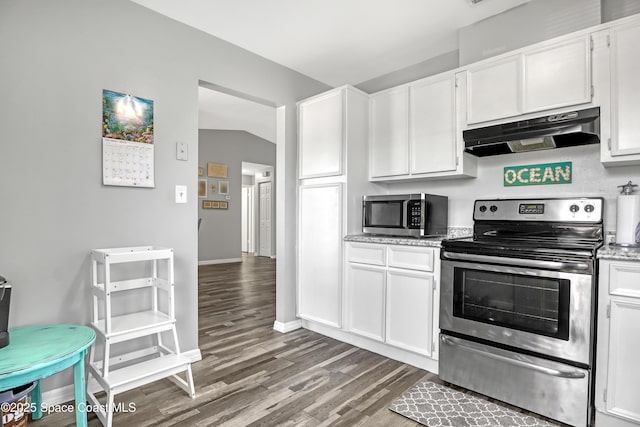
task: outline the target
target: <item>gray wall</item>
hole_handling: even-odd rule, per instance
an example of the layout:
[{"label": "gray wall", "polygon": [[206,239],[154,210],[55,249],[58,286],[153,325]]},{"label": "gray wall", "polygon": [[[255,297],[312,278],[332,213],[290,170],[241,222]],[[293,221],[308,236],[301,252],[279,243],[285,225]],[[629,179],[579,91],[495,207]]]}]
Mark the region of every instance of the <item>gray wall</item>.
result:
[{"label": "gray wall", "polygon": [[[242,161],[267,165],[275,167],[276,153],[276,145],[252,134],[244,131],[223,130],[201,130],[199,132],[199,164],[206,169],[206,163],[225,163],[228,167],[228,176],[230,197],[228,210],[220,210],[202,209],[202,202],[199,203],[199,214],[202,219],[198,242],[198,261],[222,260],[237,258],[241,258],[241,190],[243,182],[242,169]],[[208,198],[199,200],[225,200],[224,195],[208,193]],[[272,226],[272,242],[275,242],[275,220]],[[208,186],[210,191],[210,184],[218,179],[204,177],[208,180]],[[275,213],[275,198],[272,204]]]},{"label": "gray wall", "polygon": [[[198,83],[201,79],[287,107],[283,141],[282,170],[295,171],[296,145],[295,102],[326,90],[328,86],[223,41],[183,25],[126,0],[3,0],[0,4],[0,94],[0,127],[2,131],[0,179],[0,272],[14,283],[10,320],[11,326],[64,322],[88,324],[90,312],[90,266],[87,253],[93,248],[147,244],[169,246],[175,249],[177,325],[183,351],[197,349],[197,235]],[[101,185],[101,95],[104,88],[155,100],[155,189],[108,187]],[[279,291],[294,295],[293,255],[281,258],[288,273],[279,278]],[[278,305],[277,315],[284,320],[294,320],[293,295]],[[295,212],[295,189],[291,185],[280,195],[288,212]],[[188,204],[174,204],[174,185],[188,185]],[[176,141],[188,143],[189,161],[175,160]],[[57,376],[44,384],[45,391],[71,381],[68,375],[59,381]]]}]

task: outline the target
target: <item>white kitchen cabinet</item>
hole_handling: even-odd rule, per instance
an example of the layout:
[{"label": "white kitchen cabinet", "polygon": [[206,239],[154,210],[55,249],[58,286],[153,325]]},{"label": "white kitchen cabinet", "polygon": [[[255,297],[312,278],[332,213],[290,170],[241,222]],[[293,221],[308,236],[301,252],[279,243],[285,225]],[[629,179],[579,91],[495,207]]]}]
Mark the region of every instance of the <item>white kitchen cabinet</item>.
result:
[{"label": "white kitchen cabinet", "polygon": [[598,335],[596,359],[596,426],[629,426],[640,425],[640,396],[637,391],[640,383],[640,366],[637,361],[640,350],[640,279],[640,262],[611,260],[600,260],[598,324]]},{"label": "white kitchen cabinet", "polygon": [[[299,140],[300,138],[297,225],[297,306],[296,310],[299,318],[338,328],[342,326],[343,284],[343,238],[345,234],[361,232],[362,195],[376,193],[368,179],[368,158],[366,154],[368,142],[369,95],[350,86],[344,86],[299,102]],[[331,154],[323,157],[324,150],[328,150]]]},{"label": "white kitchen cabinet", "polygon": [[591,40],[589,35],[580,35],[544,43],[493,59],[489,59],[467,67],[467,124],[469,125],[513,117],[525,114],[590,103],[592,98],[591,59]]},{"label": "white kitchen cabinet", "polygon": [[475,177],[477,172],[477,158],[463,153],[464,147],[459,122],[460,111],[464,114],[465,106],[460,107],[458,98],[457,77],[453,72],[447,72],[371,95],[370,174],[371,181],[385,182],[436,179],[448,177]]},{"label": "white kitchen cabinet", "polygon": [[343,157],[345,133],[344,126],[344,111],[345,89],[339,89],[300,103],[298,107],[299,117],[299,178],[305,178],[341,175],[343,170]]},{"label": "white kitchen cabinet", "polygon": [[609,66],[610,70],[611,110],[610,114],[611,126],[611,141],[602,141],[601,160],[605,166],[626,165],[635,165],[640,164],[640,112],[640,80],[637,73],[640,68],[640,55],[638,55],[638,47],[640,43],[640,20],[633,20],[622,25],[614,26],[610,29],[610,51]]},{"label": "white kitchen cabinet", "polygon": [[522,61],[520,55],[513,55],[498,60],[488,61],[469,67],[467,71],[467,123],[471,124],[489,121],[522,114],[521,85]]},{"label": "white kitchen cabinet", "polygon": [[438,335],[438,307],[437,278],[439,274],[439,248],[426,247],[349,242],[347,248],[348,271],[346,284],[347,302],[345,309],[346,329],[350,332],[381,341],[389,345],[437,360],[437,350],[434,338]]},{"label": "white kitchen cabinet", "polygon": [[407,175],[409,171],[409,96],[408,87],[403,86],[371,95],[370,100],[370,114],[371,120],[370,129],[370,177],[386,177],[400,175]]},{"label": "white kitchen cabinet", "polygon": [[590,61],[591,43],[589,35],[585,35],[562,41],[531,50],[527,50],[523,53],[524,71],[523,77],[524,105],[523,112],[532,112],[588,103],[591,101],[591,66]]},{"label": "white kitchen cabinet", "polygon": [[346,329],[350,331],[378,341],[384,341],[384,313],[386,278],[386,271],[384,267],[353,263],[349,263],[348,267],[346,287],[346,305],[345,309],[346,317]]},{"label": "white kitchen cabinet", "polygon": [[387,273],[386,327],[386,343],[427,356],[432,356],[432,351],[435,346],[433,334],[433,295],[435,291],[435,279],[433,274],[418,271],[394,269],[390,268]]},{"label": "white kitchen cabinet", "polygon": [[455,76],[449,73],[444,76],[433,79],[425,79],[410,86],[409,130],[410,152],[410,174],[424,174],[438,172],[455,171],[457,164],[456,159],[458,155],[456,125]]},{"label": "white kitchen cabinet", "polygon": [[299,188],[298,284],[297,297],[298,317],[337,327],[341,327],[342,275],[343,210],[343,183],[331,183],[330,184],[304,185]]}]

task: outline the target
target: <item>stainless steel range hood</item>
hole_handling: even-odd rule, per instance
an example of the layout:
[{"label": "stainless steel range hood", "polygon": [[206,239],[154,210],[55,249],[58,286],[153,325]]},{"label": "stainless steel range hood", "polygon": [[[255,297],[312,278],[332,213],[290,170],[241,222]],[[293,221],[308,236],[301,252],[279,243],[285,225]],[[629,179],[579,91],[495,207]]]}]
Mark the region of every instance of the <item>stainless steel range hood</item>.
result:
[{"label": "stainless steel range hood", "polygon": [[599,118],[600,112],[599,107],[573,111],[525,120],[463,131],[463,138],[465,142],[465,151],[480,157],[487,156],[540,150],[590,144],[599,143],[600,122]]}]

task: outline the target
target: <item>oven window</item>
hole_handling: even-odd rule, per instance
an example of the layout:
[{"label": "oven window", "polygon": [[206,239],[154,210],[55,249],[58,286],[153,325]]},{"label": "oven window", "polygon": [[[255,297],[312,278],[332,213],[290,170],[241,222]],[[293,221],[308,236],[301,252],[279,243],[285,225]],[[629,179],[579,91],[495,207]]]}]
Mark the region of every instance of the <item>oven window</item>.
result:
[{"label": "oven window", "polygon": [[569,293],[570,285],[569,280],[468,269],[454,268],[454,316],[566,340],[569,338],[569,321],[568,317],[570,297]]},{"label": "oven window", "polygon": [[365,207],[365,226],[370,227],[401,228],[404,213],[403,210],[403,201],[370,202],[366,202]]}]

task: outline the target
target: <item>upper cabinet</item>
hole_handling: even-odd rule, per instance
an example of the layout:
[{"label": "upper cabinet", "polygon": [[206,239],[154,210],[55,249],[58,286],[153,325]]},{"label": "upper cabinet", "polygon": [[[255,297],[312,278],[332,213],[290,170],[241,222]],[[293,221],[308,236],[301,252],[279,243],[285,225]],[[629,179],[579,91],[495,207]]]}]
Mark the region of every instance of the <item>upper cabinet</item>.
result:
[{"label": "upper cabinet", "polygon": [[422,174],[438,172],[455,171],[457,154],[456,127],[455,76],[447,75],[442,78],[419,81],[410,87],[409,129],[410,161],[410,174]]},{"label": "upper cabinet", "polygon": [[467,125],[513,117],[523,114],[581,104],[590,103],[592,96],[591,69],[591,40],[589,34],[544,44],[523,50],[519,53],[481,62],[467,67]]},{"label": "upper cabinet", "polygon": [[467,72],[467,120],[468,124],[483,122],[517,115],[522,112],[521,103],[521,56],[511,56],[497,61],[487,62],[469,68]]},{"label": "upper cabinet", "polygon": [[387,181],[422,179],[433,179],[445,177],[474,177],[476,173],[476,159],[463,153],[463,143],[458,119],[460,111],[466,111],[465,105],[459,106],[456,76],[452,71],[423,79],[412,83],[373,94],[370,98],[370,177],[372,181]]},{"label": "upper cabinet", "polygon": [[339,89],[308,100],[299,104],[299,179],[339,175],[343,174],[343,167],[345,128],[344,107],[345,89]]},{"label": "upper cabinet", "polygon": [[370,177],[386,177],[409,174],[409,144],[408,140],[409,128],[409,96],[408,87],[404,86],[375,94],[370,97],[370,116],[371,120],[370,147]]},{"label": "upper cabinet", "polygon": [[602,141],[601,150],[601,161],[606,166],[640,164],[640,110],[640,79],[637,74],[640,69],[640,56],[638,52],[640,44],[640,20],[627,21],[622,25],[613,26],[610,30],[609,38],[610,46],[609,66],[610,72],[610,104],[611,136],[609,141]]}]

